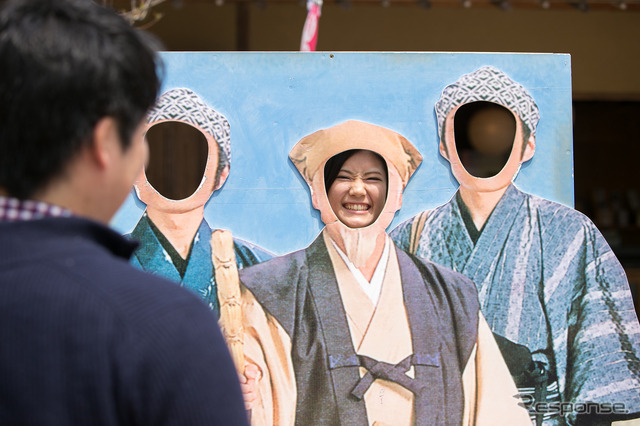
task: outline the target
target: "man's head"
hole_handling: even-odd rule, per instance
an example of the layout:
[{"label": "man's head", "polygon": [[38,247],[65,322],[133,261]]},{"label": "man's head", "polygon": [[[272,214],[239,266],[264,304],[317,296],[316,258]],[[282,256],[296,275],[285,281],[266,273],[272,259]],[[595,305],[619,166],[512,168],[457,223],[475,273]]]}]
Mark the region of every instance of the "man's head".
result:
[{"label": "man's head", "polygon": [[[534,100],[525,88],[502,72],[490,66],[485,66],[469,74],[463,75],[459,80],[445,88],[435,107],[440,139],[440,152],[451,164],[453,174],[461,185],[480,192],[489,192],[505,187],[513,180],[521,164],[533,156],[535,149],[535,132],[540,116],[538,108]],[[484,124],[476,127],[478,131],[484,132],[484,140],[493,135],[501,138],[510,131],[512,143],[498,172],[489,176],[481,176],[472,173],[463,165],[458,152],[465,137],[460,122],[467,124],[472,122]],[[488,152],[505,145],[503,141],[495,139],[487,145]],[[486,121],[492,119],[496,120],[492,122]]]},{"label": "man's head", "polygon": [[[148,112],[147,121],[148,136],[152,128],[163,132],[162,127],[167,126],[167,132],[173,126],[188,126],[191,130],[201,133],[206,140],[208,147],[208,153],[203,176],[194,192],[182,199],[172,199],[152,186],[146,173],[142,174],[135,185],[138,196],[148,207],[167,212],[180,213],[204,206],[213,192],[221,187],[227,179],[230,168],[231,155],[230,134],[230,125],[226,117],[211,108],[195,93],[191,90],[186,88],[177,88],[169,90],[161,95],[152,109]],[[185,144],[183,140],[171,140],[172,144]],[[154,145],[152,140],[148,137],[152,150]]]},{"label": "man's head", "polygon": [[[81,0],[17,0],[7,2],[0,12],[0,154],[0,188],[9,195],[19,198],[32,198],[69,173],[69,167],[84,151],[95,147],[98,135],[118,141],[121,152],[101,151],[98,160],[113,160],[115,156],[128,153],[148,108],[153,105],[159,89],[159,81],[156,71],[158,61],[153,42],[147,35],[132,28],[123,18],[91,1]],[[147,156],[141,145],[136,152],[137,157]]]}]

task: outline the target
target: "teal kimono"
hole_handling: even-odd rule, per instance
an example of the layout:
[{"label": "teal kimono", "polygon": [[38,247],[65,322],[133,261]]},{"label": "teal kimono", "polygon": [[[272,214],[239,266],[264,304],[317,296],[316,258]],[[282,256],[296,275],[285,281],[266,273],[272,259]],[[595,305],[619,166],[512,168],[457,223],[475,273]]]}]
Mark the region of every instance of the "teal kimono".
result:
[{"label": "teal kimono", "polygon": [[[140,245],[132,257],[131,263],[142,270],[153,273],[178,283],[199,295],[218,316],[219,314],[219,304],[210,244],[212,230],[204,218],[194,237],[188,257],[184,260],[185,264],[182,268],[176,266],[170,252],[173,249],[156,228],[145,213],[132,232],[129,237],[140,242]],[[234,245],[237,265],[239,269],[270,259],[274,255],[248,242],[234,238]]]},{"label": "teal kimono", "polygon": [[[469,231],[469,213],[458,195],[447,203],[429,211],[416,250],[416,255],[450,268],[467,276],[476,283],[482,312],[493,332],[531,349],[534,360],[544,363],[553,380],[549,388],[549,398],[555,393],[563,402],[608,404],[623,403],[628,413],[640,413],[640,328],[624,270],[601,234],[587,217],[568,207],[524,193],[511,184],[482,229]],[[413,218],[397,226],[390,235],[399,247],[408,251]],[[547,424],[561,424],[574,418],[575,413],[563,412],[564,416],[547,416]]]}]

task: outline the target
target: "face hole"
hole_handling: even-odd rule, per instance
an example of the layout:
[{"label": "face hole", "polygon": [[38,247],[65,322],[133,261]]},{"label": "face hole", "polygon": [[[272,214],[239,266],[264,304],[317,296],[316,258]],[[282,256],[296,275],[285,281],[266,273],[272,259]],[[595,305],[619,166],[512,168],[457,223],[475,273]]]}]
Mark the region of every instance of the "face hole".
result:
[{"label": "face hole", "polygon": [[388,188],[388,171],[386,161],[379,154],[368,150],[355,149],[342,152],[327,160],[324,169],[325,186],[330,206],[337,219],[350,228],[362,228],[375,222],[383,210],[386,203]]},{"label": "face hole", "polygon": [[516,120],[510,110],[502,106],[489,102],[473,102],[462,106],[456,111],[454,119],[455,145],[460,159],[467,172],[477,178],[489,178],[498,174],[506,164],[512,150],[516,132]]},{"label": "face hole", "polygon": [[177,122],[163,122],[153,126],[147,131],[146,136],[149,148],[149,160],[145,172],[149,183],[164,197],[173,200],[179,200],[187,198],[193,194],[199,186],[203,178],[207,161],[208,151],[208,144],[205,135],[198,129],[185,123]]}]

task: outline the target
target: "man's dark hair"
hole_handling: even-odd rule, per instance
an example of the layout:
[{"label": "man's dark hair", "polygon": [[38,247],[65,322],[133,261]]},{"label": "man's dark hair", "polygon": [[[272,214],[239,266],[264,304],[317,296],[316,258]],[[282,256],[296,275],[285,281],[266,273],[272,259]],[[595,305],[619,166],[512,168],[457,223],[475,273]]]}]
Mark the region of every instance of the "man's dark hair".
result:
[{"label": "man's dark hair", "polygon": [[29,198],[63,172],[66,165],[80,150],[84,144],[91,143],[92,130],[102,117],[111,117],[117,122],[123,150],[128,148],[134,131],[156,99],[160,84],[157,69],[160,64],[156,51],[157,43],[149,35],[135,29],[113,11],[88,0],[15,0],[6,2],[0,11],[0,186],[12,196],[22,199]]}]

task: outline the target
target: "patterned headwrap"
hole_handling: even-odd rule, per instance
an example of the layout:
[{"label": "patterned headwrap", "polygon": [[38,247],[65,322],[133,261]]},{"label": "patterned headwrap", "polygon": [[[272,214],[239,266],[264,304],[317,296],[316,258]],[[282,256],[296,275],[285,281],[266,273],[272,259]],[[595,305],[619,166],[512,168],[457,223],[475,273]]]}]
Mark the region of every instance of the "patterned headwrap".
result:
[{"label": "patterned headwrap", "polygon": [[183,88],[172,89],[162,94],[158,99],[155,105],[149,112],[147,116],[147,123],[153,123],[163,121],[183,121],[199,127],[211,135],[218,145],[220,154],[219,162],[219,166],[223,167],[230,164],[231,157],[230,136],[230,126],[228,121],[224,116],[205,104],[199,96],[189,89]]},{"label": "patterned headwrap", "polygon": [[535,135],[537,124],[540,118],[539,110],[533,98],[522,85],[514,81],[501,71],[488,65],[468,74],[464,75],[454,83],[446,87],[435,106],[438,126],[438,134],[442,136],[442,130],[447,114],[454,108],[461,105],[478,101],[492,102],[506,107],[515,112],[524,124],[529,128],[531,135]]}]

